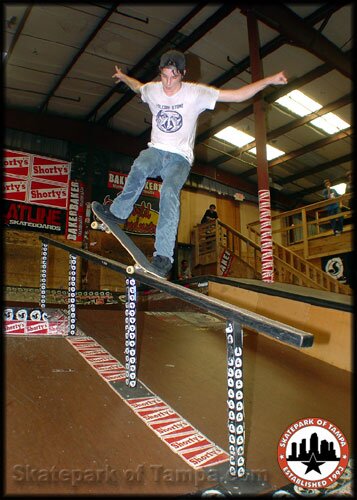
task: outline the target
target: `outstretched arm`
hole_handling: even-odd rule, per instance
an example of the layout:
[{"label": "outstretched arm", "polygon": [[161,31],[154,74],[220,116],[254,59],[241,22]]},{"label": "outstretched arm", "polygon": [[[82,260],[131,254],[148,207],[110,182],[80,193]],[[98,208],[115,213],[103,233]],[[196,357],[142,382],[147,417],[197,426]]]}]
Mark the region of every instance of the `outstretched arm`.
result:
[{"label": "outstretched arm", "polygon": [[283,71],[282,71],[274,75],[269,76],[238,89],[229,89],[219,90],[219,95],[217,101],[224,102],[242,102],[249,99],[265,88],[270,85],[283,85],[287,83],[287,79]]},{"label": "outstretched arm", "polygon": [[121,71],[121,69],[116,66],[115,67],[116,71],[112,76],[112,78],[116,78],[117,80],[115,83],[123,82],[124,83],[132,90],[136,93],[139,93],[141,88],[144,84],[134,78],[130,77]]}]

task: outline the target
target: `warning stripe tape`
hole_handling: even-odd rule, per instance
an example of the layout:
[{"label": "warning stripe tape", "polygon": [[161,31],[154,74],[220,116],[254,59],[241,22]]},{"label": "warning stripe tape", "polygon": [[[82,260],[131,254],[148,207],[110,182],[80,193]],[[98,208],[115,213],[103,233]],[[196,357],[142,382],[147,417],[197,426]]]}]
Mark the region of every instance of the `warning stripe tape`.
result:
[{"label": "warning stripe tape", "polygon": [[209,466],[213,466],[229,461],[229,454],[205,436],[159,397],[147,388],[142,382],[138,381],[148,392],[147,396],[128,399],[122,396],[110,382],[115,381],[125,384],[125,367],[94,339],[90,337],[67,337],[66,339],[86,361],[110,386],[132,410],[173,452],[177,454],[194,469],[199,469]]}]

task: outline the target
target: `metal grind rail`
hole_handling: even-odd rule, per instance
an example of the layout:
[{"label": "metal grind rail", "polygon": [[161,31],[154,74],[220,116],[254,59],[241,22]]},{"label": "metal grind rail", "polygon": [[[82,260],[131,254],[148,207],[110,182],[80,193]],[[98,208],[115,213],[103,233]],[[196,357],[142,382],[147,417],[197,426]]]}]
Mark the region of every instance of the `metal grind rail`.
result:
[{"label": "metal grind rail", "polygon": [[69,335],[76,335],[76,284],[77,260],[78,256],[126,275],[125,332],[125,362],[126,384],[133,390],[136,386],[137,347],[136,310],[137,292],[136,281],[155,288],[219,316],[223,317],[226,321],[225,331],[227,343],[227,391],[229,446],[229,474],[231,478],[243,478],[246,473],[244,451],[245,435],[243,385],[243,327],[248,328],[257,332],[265,334],[286,344],[302,348],[311,347],[315,338],[312,334],[244,309],[207,296],[178,284],[163,280],[139,270],[129,276],[126,272],[127,266],[118,262],[66,244],[40,236],[42,242],[40,280],[40,308],[46,308],[46,290],[48,255],[48,246],[52,245],[69,252],[68,311]]}]

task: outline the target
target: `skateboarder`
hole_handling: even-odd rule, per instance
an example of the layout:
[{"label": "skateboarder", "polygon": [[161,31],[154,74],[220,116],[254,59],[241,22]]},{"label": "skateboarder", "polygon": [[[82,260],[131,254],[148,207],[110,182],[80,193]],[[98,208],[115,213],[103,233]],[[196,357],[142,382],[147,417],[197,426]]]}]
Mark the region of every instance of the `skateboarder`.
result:
[{"label": "skateboarder", "polygon": [[217,102],[241,102],[249,99],[268,86],[286,84],[287,80],[283,71],[237,89],[219,89],[211,86],[183,81],[186,74],[185,54],[175,50],[170,50],[162,55],[159,63],[160,81],[150,82],[145,84],[125,74],[116,65],[113,77],[117,82],[123,82],[133,91],[141,95],[142,101],[148,104],[153,116],[151,138],[147,149],[143,150],[133,164],[123,190],[115,199],[110,206],[103,206],[103,215],[112,217],[115,222],[124,223],[131,213],[134,205],[143,190],[147,178],[161,177],[162,181],[158,221],[155,240],[155,248],[152,265],[158,269],[162,275],[168,275],[171,269],[180,211],[180,192],[189,174],[194,157],[193,152],[197,120],[200,114],[207,109],[213,110]]}]

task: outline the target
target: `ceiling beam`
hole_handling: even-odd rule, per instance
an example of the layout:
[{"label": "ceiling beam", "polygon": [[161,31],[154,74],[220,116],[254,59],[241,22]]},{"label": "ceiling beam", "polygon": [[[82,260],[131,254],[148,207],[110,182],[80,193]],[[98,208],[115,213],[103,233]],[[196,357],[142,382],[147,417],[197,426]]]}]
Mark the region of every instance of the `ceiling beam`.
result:
[{"label": "ceiling beam", "polygon": [[[315,68],[304,75],[289,82],[283,89],[279,88],[264,96],[264,100],[268,103],[272,103],[280,97],[297,88],[299,88],[308,83],[324,75],[334,69],[326,63]],[[202,133],[197,136],[196,143],[203,142],[222,129],[239,121],[252,114],[253,112],[253,107],[251,103],[247,107],[211,128]]]},{"label": "ceiling beam", "polygon": [[304,146],[288,153],[272,160],[269,163],[269,167],[271,168],[277,165],[279,165],[297,157],[305,154],[315,150],[316,149],[324,147],[335,142],[348,137],[352,135],[353,131],[352,127],[343,130],[338,132],[334,134]]},{"label": "ceiling beam", "polygon": [[51,98],[54,94],[70,71],[74,66],[89,45],[117,8],[120,3],[114,3],[109,9],[103,18],[99,22],[95,28],[90,34],[84,42],[77,53],[75,55],[65,69],[58,80],[51,89],[43,102],[40,106],[41,113],[46,108]]},{"label": "ceiling beam", "polygon": [[[236,9],[236,5],[233,3],[226,3],[194,30],[191,34],[175,45],[174,49],[184,52],[193,45],[216,26],[225,18]],[[127,98],[124,96],[121,100],[112,106],[98,121],[98,123],[105,123],[121,109],[123,105],[127,103]],[[145,75],[147,80],[152,80],[157,74],[157,65]],[[131,93],[131,98],[136,94]]]},{"label": "ceiling beam", "polygon": [[297,15],[291,10],[283,4],[265,3],[254,4],[247,8],[245,4],[238,2],[243,11],[251,10],[256,15],[258,19],[277,31],[291,42],[305,49],[323,61],[330,64],[348,78],[352,78],[352,60],[334,44],[325,37],[318,31],[309,26]]},{"label": "ceiling beam", "polygon": [[23,16],[13,37],[12,41],[7,51],[6,50],[6,55],[3,59],[3,64],[6,64],[11,56],[12,53],[18,41],[31,12],[33,6],[31,5],[27,7]]},{"label": "ceiling beam", "polygon": [[[128,76],[137,77],[139,71],[146,67],[153,59],[157,59],[162,53],[170,47],[178,32],[190,21],[194,18],[196,14],[202,10],[207,4],[207,2],[200,2],[182,19],[148,52],[146,54],[131,70],[127,72]],[[89,120],[95,116],[103,105],[109,100],[112,95],[122,89],[125,89],[125,95],[118,103],[118,111],[125,104],[131,100],[135,95],[124,83],[119,82],[110,90],[90,112],[85,119]]]},{"label": "ceiling beam", "polygon": [[[211,82],[210,85],[220,87],[244,71],[248,70],[250,67],[250,57],[246,57],[223,74]],[[342,3],[332,2],[331,3],[327,3],[303,19],[303,22],[311,26],[331,15],[342,7]],[[260,58],[262,59],[272,53],[283,45],[287,43],[287,37],[280,35],[264,45],[260,49]]]},{"label": "ceiling beam", "polygon": [[[308,115],[294,119],[289,123],[267,133],[267,140],[269,141],[285,134],[292,130],[310,122],[313,119],[324,115],[351,103],[352,101],[352,92],[342,97],[320,109]],[[230,159],[232,155],[234,156],[239,155],[257,146],[255,140],[241,147],[235,147],[228,151],[223,153],[223,154],[210,163],[215,166],[220,165]]]},{"label": "ceiling beam", "polygon": [[105,150],[109,150],[135,157],[138,155],[142,148],[142,143],[135,137],[95,124],[70,118],[66,118],[56,115],[47,114],[16,109],[5,109],[5,123],[7,128],[24,131],[30,133],[76,143],[100,148]]},{"label": "ceiling beam", "polygon": [[328,162],[323,163],[314,167],[292,175],[279,179],[275,179],[277,183],[281,185],[285,185],[293,182],[302,178],[306,179],[305,178],[309,176],[317,174],[346,162],[352,161],[355,156],[351,153],[335,159]]},{"label": "ceiling beam", "polygon": [[[319,186],[314,185],[311,188],[307,188],[300,191],[295,192],[294,194],[294,198],[298,199],[296,200],[298,201],[305,197],[305,196],[316,193],[319,191],[323,191],[324,187],[323,185]],[[346,182],[346,175],[344,175],[344,176],[336,178],[330,178],[331,182],[331,184],[337,184],[339,183]]]},{"label": "ceiling beam", "polygon": [[[286,162],[290,160],[308,153],[315,150],[326,146],[335,142],[343,139],[348,137],[352,135],[353,131],[352,127],[349,128],[319,140],[297,149],[290,152],[273,160],[269,161],[269,169]],[[257,173],[257,168],[254,167],[240,174],[243,176],[248,177]]]}]

